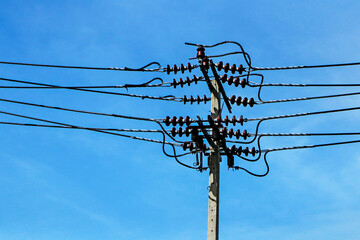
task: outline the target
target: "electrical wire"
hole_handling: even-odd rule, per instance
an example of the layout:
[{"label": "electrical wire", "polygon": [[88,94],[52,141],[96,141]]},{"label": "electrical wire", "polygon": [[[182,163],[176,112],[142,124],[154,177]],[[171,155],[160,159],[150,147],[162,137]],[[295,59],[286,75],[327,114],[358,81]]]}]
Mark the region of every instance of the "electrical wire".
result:
[{"label": "electrical wire", "polygon": [[255,71],[260,70],[283,70],[298,69],[302,69],[317,68],[334,67],[349,66],[360,65],[360,62],[352,62],[350,63],[345,63],[333,64],[315,65],[304,65],[294,66],[276,67],[251,67],[251,69]]},{"label": "electrical wire", "polygon": [[183,98],[176,98],[175,96],[171,95],[157,97],[145,95],[130,94],[124,93],[113,92],[103,91],[88,89],[79,88],[65,87],[50,84],[46,84],[30,82],[18,80],[4,78],[0,78],[0,80],[4,81],[8,81],[29,84],[38,85],[43,86],[60,88],[73,90],[89,92],[107,94],[125,96],[130,97],[134,97],[144,99],[160,100],[181,102]]}]

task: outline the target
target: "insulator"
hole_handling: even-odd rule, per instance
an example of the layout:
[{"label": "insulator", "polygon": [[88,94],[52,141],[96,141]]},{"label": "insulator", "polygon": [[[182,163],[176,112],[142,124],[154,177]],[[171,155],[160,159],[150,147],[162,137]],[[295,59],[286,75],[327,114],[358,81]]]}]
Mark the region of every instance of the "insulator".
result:
[{"label": "insulator", "polygon": [[228,131],[226,127],[222,128],[222,131],[221,132],[224,137],[227,137]]},{"label": "insulator", "polygon": [[228,126],[229,120],[228,116],[226,116],[224,120],[225,125]]},{"label": "insulator", "polygon": [[167,115],[164,121],[165,125],[168,126],[170,125],[170,117],[168,116]]},{"label": "insulator", "polygon": [[172,125],[175,126],[176,126],[177,122],[177,120],[176,116],[173,116],[173,117],[171,121]]},{"label": "insulator", "polygon": [[236,64],[233,64],[230,69],[230,70],[232,73],[233,75],[236,71]]},{"label": "insulator", "polygon": [[188,77],[187,77],[185,82],[188,84],[189,87],[191,83],[192,82],[190,78]]},{"label": "insulator", "polygon": [[229,168],[233,168],[234,166],[234,156],[230,155],[228,155],[227,158],[227,163]]},{"label": "insulator", "polygon": [[197,141],[198,137],[198,133],[199,134],[197,129],[195,127],[191,132],[191,140],[193,141]]},{"label": "insulator", "polygon": [[247,82],[245,78],[243,80],[242,78],[241,84],[242,88],[246,88],[245,87],[247,84]]},{"label": "insulator", "polygon": [[235,88],[236,87],[238,87],[240,83],[240,81],[239,77],[236,77],[234,81]]},{"label": "insulator", "polygon": [[237,69],[237,71],[239,72],[240,76],[244,70],[245,70],[242,64],[240,64]]},{"label": "insulator", "polygon": [[241,135],[241,133],[239,129],[235,132],[234,136],[235,134],[236,139],[239,139]]},{"label": "insulator", "polygon": [[177,85],[177,82],[174,78],[173,80],[173,83],[172,84],[175,89]]},{"label": "insulator", "polygon": [[242,153],[242,146],[239,146],[237,150],[238,155],[241,155]]},{"label": "insulator", "polygon": [[198,104],[200,104],[200,103],[202,100],[203,99],[198,96],[200,95],[197,95],[197,99],[196,99]]},{"label": "insulator", "polygon": [[181,115],[178,119],[178,122],[180,126],[183,126],[184,124],[184,119]]},{"label": "insulator", "polygon": [[234,104],[236,100],[236,96],[234,94],[233,97],[232,95],[230,99],[229,99],[232,105],[233,104]]},{"label": "insulator", "polygon": [[205,57],[205,59],[204,57],[202,64],[203,62],[203,67],[204,65],[206,69],[209,69],[209,59]]},{"label": "insulator", "polygon": [[233,76],[231,76],[227,79],[228,85],[231,85],[233,82]]},{"label": "insulator", "polygon": [[180,69],[183,74],[185,70],[185,68],[183,64],[181,64]]},{"label": "insulator", "polygon": [[255,156],[256,152],[255,148],[254,146],[251,150],[252,157],[253,156]]},{"label": "insulator", "polygon": [[181,127],[178,129],[178,133],[179,137],[183,137],[182,136],[184,132],[182,128]]},{"label": "insulator", "polygon": [[243,106],[246,107],[248,103],[248,101],[247,97],[244,97],[242,101]]},{"label": "insulator", "polygon": [[244,156],[248,156],[249,152],[249,148],[247,146],[243,151],[243,153],[246,155]]},{"label": "insulator", "polygon": [[222,120],[221,116],[220,114],[217,118],[217,121],[218,125],[221,124]]},{"label": "insulator", "polygon": [[253,107],[255,103],[254,99],[252,98],[250,98],[249,102],[248,102],[250,107]]},{"label": "insulator", "polygon": [[234,134],[234,132],[232,128],[228,131],[229,139],[230,137],[231,139]]},{"label": "insulator", "polygon": [[222,75],[221,80],[222,83],[225,83],[227,80],[227,74],[223,74],[225,75]]},{"label": "insulator", "polygon": [[181,87],[182,88],[184,84],[184,82],[182,78],[180,78],[179,83],[179,84]]},{"label": "insulator", "polygon": [[225,73],[227,73],[229,69],[230,68],[229,63],[227,63],[224,65],[224,69]]},{"label": "insulator", "polygon": [[247,131],[248,130],[244,130],[243,132],[243,136],[241,136],[245,139],[243,140],[246,140],[248,136]]},{"label": "insulator", "polygon": [[184,142],[182,145],[183,150],[185,151],[187,148],[188,142]]},{"label": "insulator", "polygon": [[171,134],[174,138],[176,136],[177,132],[176,128],[174,126],[171,131]]},{"label": "insulator", "polygon": [[203,47],[199,47],[197,50],[197,58],[200,58],[201,59],[205,57],[205,51],[204,53],[205,49]]},{"label": "insulator", "polygon": [[232,119],[231,120],[231,124],[232,122],[235,127],[236,123],[236,117],[234,115]]},{"label": "insulator", "polygon": [[223,62],[221,60],[217,65],[217,69],[218,71],[222,70],[223,66]]},{"label": "insulator", "polygon": [[185,134],[188,138],[191,132],[189,128],[187,126],[184,131]]},{"label": "insulator", "polygon": [[193,142],[190,142],[189,145],[189,150],[192,151],[193,151],[195,147]]},{"label": "insulator", "polygon": [[210,97],[206,97],[206,95],[204,95],[204,102],[205,104],[209,101],[212,99]]},{"label": "insulator", "polygon": [[177,74],[178,69],[176,64],[175,63],[173,68],[174,74]]},{"label": "insulator", "polygon": [[196,84],[198,83],[196,82],[200,79],[198,78],[194,75],[193,80],[195,83]]},{"label": "insulator", "polygon": [[184,104],[186,104],[189,100],[186,95],[184,95],[183,100]]},{"label": "insulator", "polygon": [[235,145],[233,145],[230,150],[232,155],[235,155],[237,151],[237,149]]},{"label": "insulator", "polygon": [[185,121],[186,125],[189,126],[190,126],[191,123],[190,118],[189,116],[186,116]]},{"label": "insulator", "polygon": [[244,119],[242,115],[241,115],[238,121],[241,125],[242,127],[244,120]]},{"label": "insulator", "polygon": [[168,75],[170,74],[171,70],[171,69],[170,65],[167,65],[166,71]]},{"label": "insulator", "polygon": [[240,96],[236,99],[236,103],[239,107],[240,106],[242,102],[242,98]]},{"label": "insulator", "polygon": [[188,62],[187,68],[189,71],[190,73],[192,69],[193,68],[191,64],[189,63]]},{"label": "insulator", "polygon": [[192,104],[196,101],[191,94],[190,99],[190,103]]}]

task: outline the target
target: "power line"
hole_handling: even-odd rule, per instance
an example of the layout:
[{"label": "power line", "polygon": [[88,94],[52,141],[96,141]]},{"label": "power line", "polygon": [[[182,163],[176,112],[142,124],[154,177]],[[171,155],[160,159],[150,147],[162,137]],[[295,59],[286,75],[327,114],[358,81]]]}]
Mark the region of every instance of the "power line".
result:
[{"label": "power line", "polygon": [[343,63],[333,64],[315,65],[304,65],[294,66],[276,67],[251,67],[251,69],[255,71],[258,70],[282,70],[301,69],[318,68],[333,67],[352,66],[356,65],[360,65],[360,62],[352,62],[350,63]]}]

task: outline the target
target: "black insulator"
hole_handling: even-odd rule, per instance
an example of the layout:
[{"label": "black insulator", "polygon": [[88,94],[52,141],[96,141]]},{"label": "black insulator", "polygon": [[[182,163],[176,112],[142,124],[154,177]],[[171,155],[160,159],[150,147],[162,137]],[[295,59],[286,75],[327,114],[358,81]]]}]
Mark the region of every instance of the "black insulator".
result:
[{"label": "black insulator", "polygon": [[182,78],[180,78],[179,83],[182,88],[184,84],[184,82]]},{"label": "black insulator", "polygon": [[189,150],[192,151],[193,151],[195,146],[194,146],[193,142],[190,142],[189,145]]},{"label": "black insulator", "polygon": [[185,134],[188,138],[191,132],[189,128],[187,126],[184,131]]},{"label": "black insulator", "polygon": [[183,74],[185,70],[185,68],[183,64],[181,64],[180,69]]},{"label": "black insulator", "polygon": [[221,132],[224,137],[227,137],[228,133],[228,131],[226,127],[222,128],[222,131]]},{"label": "black insulator", "polygon": [[240,81],[239,77],[236,77],[234,81],[235,88],[236,87],[238,87],[240,83]]},{"label": "black insulator", "polygon": [[246,155],[244,156],[248,156],[249,152],[249,148],[247,146],[243,151],[243,153]]},{"label": "black insulator", "polygon": [[189,100],[186,96],[185,94],[183,100],[184,104],[186,104]]},{"label": "black insulator", "polygon": [[236,64],[233,64],[230,69],[230,70],[232,73],[233,75],[236,71]]},{"label": "black insulator", "polygon": [[224,69],[225,73],[227,73],[229,69],[230,68],[229,63],[227,63],[224,65]]},{"label": "black insulator", "polygon": [[181,115],[178,119],[178,122],[180,126],[183,126],[184,124],[184,119]]},{"label": "black insulator", "polygon": [[177,132],[176,128],[174,126],[171,131],[171,134],[174,138],[176,136]]},{"label": "black insulator", "polygon": [[224,119],[224,122],[226,126],[228,126],[229,120],[228,116],[227,115]]},{"label": "black insulator", "polygon": [[164,121],[165,125],[168,126],[170,125],[170,118],[171,117],[167,116]]},{"label": "black insulator", "polygon": [[190,117],[188,116],[186,116],[185,120],[185,124],[188,126],[191,124]]},{"label": "black insulator", "polygon": [[178,69],[176,64],[175,63],[173,68],[174,74],[177,74]]},{"label": "black insulator", "polygon": [[192,104],[196,101],[192,95],[190,97],[190,103]]},{"label": "black insulator", "polygon": [[236,134],[234,134],[237,139],[239,139],[241,135],[241,133],[239,129],[234,133]]},{"label": "black insulator", "polygon": [[199,47],[197,50],[197,58],[200,58],[201,59],[205,57],[205,49],[203,47]]},{"label": "black insulator", "polygon": [[247,82],[245,78],[243,80],[242,78],[241,84],[242,88],[246,88],[245,87],[247,84]]},{"label": "black insulator", "polygon": [[237,151],[237,149],[235,145],[233,145],[230,150],[232,155],[235,155]]},{"label": "black insulator", "polygon": [[248,103],[250,107],[253,107],[255,103],[255,100],[252,98],[251,97]]},{"label": "black insulator", "polygon": [[189,62],[187,66],[187,67],[189,71],[190,73],[192,69],[192,66]]},{"label": "black insulator", "polygon": [[185,151],[187,148],[188,142],[184,142],[182,146],[183,150]]},{"label": "black insulator", "polygon": [[199,79],[200,78],[197,78],[194,74],[193,82],[194,81],[196,85],[197,83]]},{"label": "black insulator", "polygon": [[203,67],[204,65],[206,69],[209,69],[209,59],[208,58],[204,58],[202,63],[203,65]]},{"label": "black insulator", "polygon": [[218,71],[222,70],[223,66],[223,62],[221,60],[217,65],[217,67]]},{"label": "black insulator", "polygon": [[234,166],[234,156],[230,155],[228,155],[227,158],[227,163],[229,168],[233,168]]},{"label": "black insulator", "polygon": [[255,148],[254,146],[251,150],[252,157],[253,156],[255,156],[256,152]]},{"label": "black insulator", "polygon": [[223,74],[225,75],[222,75],[221,80],[222,83],[225,83],[227,80],[227,74]]},{"label": "black insulator", "polygon": [[187,77],[185,82],[188,84],[189,87],[191,83],[192,82],[190,78],[188,77]]},{"label": "black insulator", "polygon": [[238,121],[241,125],[242,127],[244,120],[244,119],[242,115],[241,115]]},{"label": "black insulator", "polygon": [[245,70],[242,64],[240,64],[237,69],[237,71],[239,72],[240,76],[244,70]]},{"label": "black insulator", "polygon": [[242,102],[242,98],[240,96],[236,99],[236,103],[239,107],[240,106]]},{"label": "black insulator", "polygon": [[248,98],[246,97],[244,97],[242,101],[243,106],[246,107],[248,103]]},{"label": "black insulator", "polygon": [[236,100],[236,96],[235,95],[231,96],[232,97],[228,100],[232,103],[230,104],[234,104]]},{"label": "black insulator", "polygon": [[244,140],[246,140],[248,136],[247,131],[248,130],[244,130],[243,132],[243,136]]},{"label": "black insulator", "polygon": [[177,122],[177,120],[176,116],[173,116],[173,117],[171,121],[172,125],[175,126],[176,126]]},{"label": "black insulator", "polygon": [[174,87],[175,89],[177,85],[177,81],[174,79],[173,78],[173,83],[172,84]]},{"label": "black insulator", "polygon": [[239,146],[237,150],[238,155],[240,156],[242,153],[242,146]]},{"label": "black insulator", "polygon": [[231,139],[234,134],[234,132],[232,128],[228,131],[229,139],[230,137]]},{"label": "black insulator", "polygon": [[171,70],[170,65],[167,65],[166,71],[168,75],[169,73],[170,75]]},{"label": "black insulator", "polygon": [[235,127],[236,123],[236,117],[234,115],[232,119],[231,118],[231,122]]},{"label": "black insulator", "polygon": [[205,96],[207,95],[204,95],[204,102],[205,104],[209,101],[212,99]]},{"label": "black insulator", "polygon": [[231,85],[233,82],[233,78],[234,80],[233,76],[231,76],[227,79],[228,85]]},{"label": "black insulator", "polygon": [[218,125],[221,124],[222,120],[221,115],[218,115],[217,120]]},{"label": "black insulator", "polygon": [[201,101],[202,103],[202,98],[199,97],[199,95],[197,95],[197,99],[196,99],[198,104],[200,104]]},{"label": "black insulator", "polygon": [[184,132],[182,128],[181,127],[178,129],[178,133],[179,137],[183,137],[182,136]]}]

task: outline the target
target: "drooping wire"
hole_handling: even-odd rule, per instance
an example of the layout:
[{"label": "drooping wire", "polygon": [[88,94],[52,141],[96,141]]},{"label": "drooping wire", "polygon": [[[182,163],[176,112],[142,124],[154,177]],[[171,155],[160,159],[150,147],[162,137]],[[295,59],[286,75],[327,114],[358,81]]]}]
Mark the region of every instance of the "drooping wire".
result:
[{"label": "drooping wire", "polygon": [[[28,63],[14,62],[4,61],[0,61],[0,64],[14,65],[29,66],[41,67],[60,68],[74,69],[91,70],[106,70],[125,71],[129,71],[150,72],[162,72],[166,71],[166,69],[161,67],[160,63],[156,62],[152,62],[142,67],[138,68],[130,68],[126,67],[122,68],[116,67],[98,67],[78,66],[74,66],[58,65],[42,64]],[[151,66],[154,65],[158,66],[158,68],[151,69],[147,69],[147,67]]]},{"label": "drooping wire", "polygon": [[125,93],[113,92],[104,91],[96,90],[81,88],[75,87],[77,88],[70,87],[66,87],[49,84],[36,83],[18,80],[4,78],[0,78],[1,81],[8,81],[29,84],[42,86],[53,87],[72,90],[89,92],[105,94],[116,95],[131,97],[134,97],[144,99],[163,100],[168,101],[172,101],[181,102],[183,98],[176,98],[175,96],[171,95],[157,97],[145,95],[129,94]]}]

